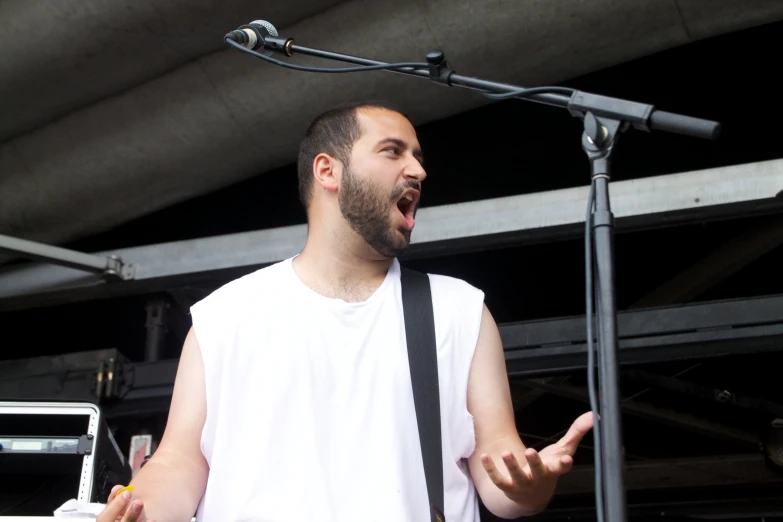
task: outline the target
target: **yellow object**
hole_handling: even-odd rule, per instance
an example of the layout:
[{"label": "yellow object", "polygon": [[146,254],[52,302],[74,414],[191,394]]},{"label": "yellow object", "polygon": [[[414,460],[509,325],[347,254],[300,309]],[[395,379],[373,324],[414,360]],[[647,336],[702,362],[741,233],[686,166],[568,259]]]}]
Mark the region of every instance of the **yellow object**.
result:
[{"label": "yellow object", "polygon": [[119,496],[122,492],[126,491],[133,492],[135,486],[131,485],[121,489],[117,492],[116,496]]}]

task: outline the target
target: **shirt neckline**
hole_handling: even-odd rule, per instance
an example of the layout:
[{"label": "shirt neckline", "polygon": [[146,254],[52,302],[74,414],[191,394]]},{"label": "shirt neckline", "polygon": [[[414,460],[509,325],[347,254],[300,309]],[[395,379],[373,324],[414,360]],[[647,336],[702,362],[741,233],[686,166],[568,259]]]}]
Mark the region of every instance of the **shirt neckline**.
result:
[{"label": "shirt neckline", "polygon": [[325,296],[317,292],[304,283],[299,277],[293,267],[293,260],[300,255],[298,254],[286,260],[287,270],[290,275],[301,292],[313,299],[317,300],[327,305],[345,308],[359,308],[367,306],[378,300],[385,293],[387,289],[395,280],[399,278],[400,271],[398,259],[394,258],[381,285],[374,291],[372,295],[365,300],[357,302],[350,302],[346,301],[341,298],[333,298]]}]

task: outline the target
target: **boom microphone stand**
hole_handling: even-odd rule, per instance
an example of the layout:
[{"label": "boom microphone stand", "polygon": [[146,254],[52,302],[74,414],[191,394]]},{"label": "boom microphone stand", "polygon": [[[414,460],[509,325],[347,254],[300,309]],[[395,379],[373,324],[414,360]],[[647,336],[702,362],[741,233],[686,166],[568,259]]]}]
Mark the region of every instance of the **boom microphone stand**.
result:
[{"label": "boom microphone stand", "polygon": [[[544,87],[528,88],[458,75],[450,68],[442,51],[431,51],[426,56],[427,63],[388,63],[295,45],[293,39],[278,36],[276,29],[269,22],[255,21],[225,35],[226,43],[244,52],[282,66],[310,72],[345,73],[372,70],[384,70],[429,79],[438,84],[475,90],[486,96],[497,99],[517,98],[563,108],[583,121],[582,145],[591,165],[591,195],[586,225],[592,229],[592,236],[586,235],[586,262],[588,286],[588,347],[593,342],[590,294],[592,282],[592,266],[591,243],[595,243],[594,262],[597,269],[598,345],[598,364],[600,408],[600,423],[594,405],[596,444],[596,504],[599,522],[605,517],[606,522],[626,522],[626,516],[617,355],[616,304],[613,256],[613,216],[610,205],[609,190],[611,156],[619,134],[631,127],[645,131],[660,130],[706,139],[716,139],[720,131],[720,123],[657,110],[651,105],[598,95],[562,87]],[[360,65],[356,67],[329,69],[298,66],[269,57],[275,52],[287,55],[301,54]],[[266,50],[263,55],[253,50],[262,48]],[[588,367],[591,380],[593,368]],[[594,356],[590,348],[589,361]],[[594,399],[592,386],[590,399]]]}]

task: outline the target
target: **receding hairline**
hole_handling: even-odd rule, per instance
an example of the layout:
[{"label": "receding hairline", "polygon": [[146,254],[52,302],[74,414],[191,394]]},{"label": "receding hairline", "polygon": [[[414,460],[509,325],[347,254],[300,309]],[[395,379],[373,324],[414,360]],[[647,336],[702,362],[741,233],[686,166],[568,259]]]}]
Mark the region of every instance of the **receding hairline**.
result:
[{"label": "receding hairline", "polygon": [[409,118],[404,114],[398,110],[393,108],[373,105],[369,104],[367,105],[361,105],[354,108],[354,112],[357,118],[363,112],[383,112],[387,113],[396,114],[400,116],[406,120],[410,122]]},{"label": "receding hairline", "polygon": [[[398,115],[408,122],[414,130],[414,134],[416,134],[415,128],[409,118],[403,113],[395,109],[386,107],[378,106],[368,105],[354,108],[355,117],[360,130],[360,139],[366,135],[367,129],[359,116],[361,111],[370,112],[368,111],[385,112]],[[372,145],[375,146],[386,141],[395,142],[408,147],[412,149],[419,162],[423,160],[423,154],[420,145],[414,145],[401,137],[396,135],[385,136]]]},{"label": "receding hairline", "polygon": [[369,112],[383,112],[392,114],[396,114],[400,116],[410,123],[410,121],[406,115],[396,109],[368,104],[356,107],[353,109],[357,124],[360,130],[360,136],[364,136],[367,130],[360,117],[361,114]]}]

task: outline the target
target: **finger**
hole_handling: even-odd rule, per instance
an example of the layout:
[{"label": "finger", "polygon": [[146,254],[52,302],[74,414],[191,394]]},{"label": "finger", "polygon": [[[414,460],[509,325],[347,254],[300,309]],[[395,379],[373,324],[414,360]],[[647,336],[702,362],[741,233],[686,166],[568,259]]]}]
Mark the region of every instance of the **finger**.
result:
[{"label": "finger", "polygon": [[572,457],[567,455],[565,455],[560,458],[561,469],[560,474],[568,473],[573,467],[574,461]]},{"label": "finger", "polygon": [[136,522],[140,518],[143,508],[143,501],[136,499],[130,505],[126,511],[124,516],[121,520],[121,522]]},{"label": "finger", "polygon": [[123,494],[109,502],[104,510],[97,518],[96,522],[105,522],[114,521],[120,517],[126,510],[131,500],[131,494],[128,492],[123,492]]},{"label": "finger", "polygon": [[510,479],[501,474],[496,467],[492,458],[488,455],[485,454],[481,456],[481,461],[485,470],[492,481],[499,489],[506,491],[510,489],[513,485]]},{"label": "finger", "polygon": [[118,491],[124,487],[123,485],[115,485],[111,490],[106,503],[108,504],[112,502],[116,497]]},{"label": "finger", "polygon": [[503,453],[502,457],[513,483],[518,484],[524,484],[530,481],[531,477],[523,470],[515,456],[512,452],[508,451]]},{"label": "finger", "polygon": [[535,481],[536,479],[544,477],[547,473],[547,469],[542,460],[538,452],[532,448],[528,448],[525,452],[525,456],[530,469],[531,479]]},{"label": "finger", "polygon": [[568,455],[560,455],[559,458],[553,460],[547,463],[546,466],[549,472],[556,475],[561,475],[567,473],[572,469],[573,465],[573,458]]},{"label": "finger", "polygon": [[569,455],[573,456],[582,439],[593,427],[593,412],[587,412],[578,417],[571,426],[566,434],[562,437],[558,443]]}]

